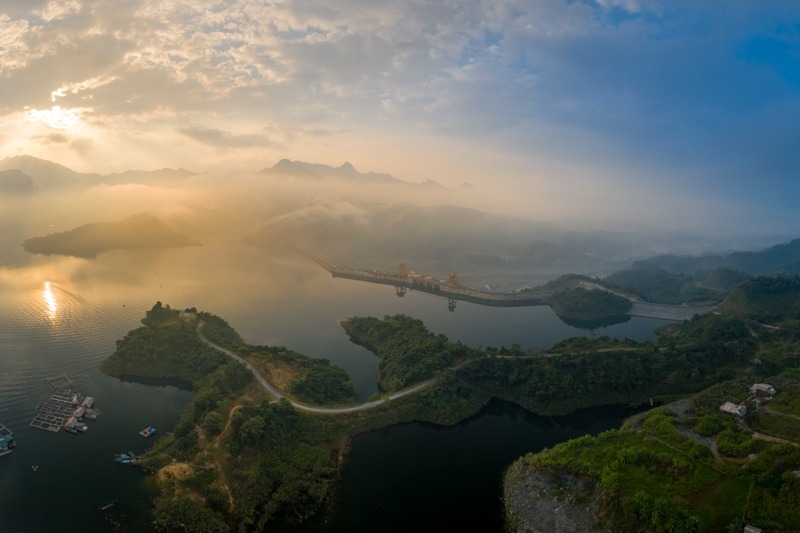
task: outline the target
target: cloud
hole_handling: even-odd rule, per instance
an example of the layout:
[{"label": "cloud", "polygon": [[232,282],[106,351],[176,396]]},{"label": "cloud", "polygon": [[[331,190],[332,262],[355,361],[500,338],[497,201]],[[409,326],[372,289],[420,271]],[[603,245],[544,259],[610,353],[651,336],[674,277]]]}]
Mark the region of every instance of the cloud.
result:
[{"label": "cloud", "polygon": [[181,128],[176,131],[200,143],[219,148],[241,148],[266,147],[272,144],[266,136],[259,134],[233,134],[217,129],[209,128],[192,127],[188,128]]},{"label": "cloud", "polygon": [[[800,7],[790,2],[754,4],[743,0],[712,4],[681,0],[587,0],[583,1],[467,0],[452,3],[344,0],[328,5],[311,0],[287,0],[269,3],[246,0],[24,0],[6,0],[0,8],[0,123],[9,134],[3,149],[16,151],[42,132],[11,126],[27,110],[82,110],[80,139],[93,138],[93,157],[120,165],[166,157],[173,166],[197,157],[192,141],[221,149],[204,153],[202,163],[222,165],[288,156],[312,160],[316,153],[340,160],[375,160],[380,152],[384,172],[416,165],[415,176],[446,181],[448,171],[455,183],[480,180],[481,157],[528,163],[491,167],[493,179],[514,187],[579,179],[548,171],[576,164],[599,169],[594,175],[618,176],[616,184],[656,189],[662,180],[672,180],[679,189],[735,195],[737,188],[719,187],[734,174],[740,181],[757,171],[787,199],[795,192],[797,160],[786,152],[800,141],[789,116],[800,106],[797,58],[800,54]],[[431,142],[448,147],[449,172],[439,159],[434,176],[419,153],[429,152]],[[587,187],[602,183],[587,171],[579,177]],[[48,143],[54,151],[67,143]]]},{"label": "cloud", "polygon": [[69,137],[63,134],[59,133],[53,133],[43,136],[37,136],[36,138],[44,142],[58,144],[65,144],[70,142]]},{"label": "cloud", "polygon": [[80,138],[74,140],[69,144],[70,148],[76,152],[81,155],[85,155],[90,152],[91,152],[94,147],[94,141],[90,138]]}]

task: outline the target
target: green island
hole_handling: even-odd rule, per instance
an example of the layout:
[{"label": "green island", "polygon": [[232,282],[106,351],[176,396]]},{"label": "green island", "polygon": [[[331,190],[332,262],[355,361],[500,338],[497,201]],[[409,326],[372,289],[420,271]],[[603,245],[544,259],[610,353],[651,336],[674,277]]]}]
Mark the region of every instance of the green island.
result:
[{"label": "green island", "polygon": [[595,320],[613,316],[623,315],[629,311],[632,305],[629,299],[604,290],[589,290],[581,287],[577,287],[573,289],[560,291],[548,298],[548,303],[557,315],[563,319]]},{"label": "green island", "polygon": [[[659,403],[665,405],[629,420],[621,429],[576,439],[518,460],[507,469],[504,499],[510,530],[531,531],[551,518],[535,501],[557,500],[566,517],[588,527],[635,531],[741,531],[746,523],[782,532],[791,530],[800,497],[796,472],[800,467],[800,321],[791,306],[775,310],[769,325],[754,321],[747,309],[757,308],[760,317],[775,287],[765,278],[736,298],[736,313],[704,315],[660,329],[657,343],[603,338],[572,338],[543,351],[516,346],[473,349],[428,331],[421,321],[402,315],[378,318],[352,317],[341,323],[352,341],[367,347],[378,357],[378,380],[385,394],[354,410],[354,388],[344,371],[323,360],[310,358],[283,347],[249,346],[224,319],[195,309],[176,310],[158,302],[143,318],[142,325],[117,342],[117,350],[102,365],[110,375],[178,378],[192,383],[194,397],[173,432],[160,438],[145,458],[145,467],[155,472],[161,491],[153,506],[152,523],[158,531],[256,531],[274,522],[301,525],[317,514],[332,494],[352,436],[402,422],[419,421],[453,425],[476,413],[493,398],[514,402],[539,415],[563,415],[588,406]],[[779,391],[757,411],[749,385],[770,382]],[[749,408],[741,420],[719,411],[725,401]],[[259,380],[264,379],[276,390],[272,394]],[[243,364],[221,350],[241,357]]]}]

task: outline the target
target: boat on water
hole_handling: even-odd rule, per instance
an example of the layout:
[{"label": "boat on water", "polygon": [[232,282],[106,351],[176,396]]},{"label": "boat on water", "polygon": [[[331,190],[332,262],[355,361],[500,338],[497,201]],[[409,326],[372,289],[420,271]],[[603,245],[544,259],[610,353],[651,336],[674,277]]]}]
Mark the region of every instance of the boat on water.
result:
[{"label": "boat on water", "polygon": [[7,428],[4,425],[0,424],[0,456],[8,454],[12,452],[16,446],[15,440],[11,431]]},{"label": "boat on water", "polygon": [[115,458],[115,462],[119,464],[130,464],[134,465],[139,464],[142,460],[140,456],[135,455],[134,453],[130,451],[126,453],[122,453],[118,454]]},{"label": "boat on water", "polygon": [[148,438],[155,434],[156,434],[157,431],[155,427],[150,426],[138,432],[140,435],[146,438]]}]

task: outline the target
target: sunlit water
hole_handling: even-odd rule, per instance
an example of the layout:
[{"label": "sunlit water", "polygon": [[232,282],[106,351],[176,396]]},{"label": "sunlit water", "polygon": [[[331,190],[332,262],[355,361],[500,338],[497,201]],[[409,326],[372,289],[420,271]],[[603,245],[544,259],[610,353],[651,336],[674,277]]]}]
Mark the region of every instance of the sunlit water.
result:
[{"label": "sunlit water", "polygon": [[[238,244],[211,243],[202,247],[137,254],[113,251],[92,261],[69,258],[47,258],[25,267],[0,269],[0,421],[14,432],[18,445],[14,453],[0,458],[0,531],[109,531],[116,520],[125,524],[128,531],[147,530],[147,507],[154,494],[151,479],[136,469],[114,464],[114,453],[144,450],[150,443],[138,435],[138,430],[151,424],[169,432],[190,398],[190,392],[173,386],[155,386],[123,381],[103,375],[97,365],[114,350],[115,341],[137,326],[146,311],[158,300],[177,308],[194,307],[225,317],[249,343],[280,345],[317,357],[325,357],[348,370],[362,399],[376,391],[374,355],[349,342],[338,321],[349,316],[405,313],[423,320],[432,331],[473,346],[545,347],[573,335],[606,335],[644,340],[653,338],[652,329],[663,321],[636,318],[592,333],[565,325],[547,307],[491,308],[460,302],[455,312],[448,311],[446,300],[412,291],[399,299],[390,287],[333,278],[303,257],[270,258],[265,252]],[[103,414],[85,434],[51,433],[29,427],[36,405],[49,395],[46,378],[66,373],[75,381],[75,389],[94,397]],[[460,440],[459,431],[475,431],[475,424],[490,424],[483,434],[501,438],[487,414],[467,424],[424,438]],[[526,448],[518,430],[512,430],[506,439]],[[544,428],[547,443],[564,435]],[[343,477],[348,484],[360,478],[347,468]],[[371,462],[357,457],[350,464],[362,469]],[[405,429],[391,429],[405,438]]]}]

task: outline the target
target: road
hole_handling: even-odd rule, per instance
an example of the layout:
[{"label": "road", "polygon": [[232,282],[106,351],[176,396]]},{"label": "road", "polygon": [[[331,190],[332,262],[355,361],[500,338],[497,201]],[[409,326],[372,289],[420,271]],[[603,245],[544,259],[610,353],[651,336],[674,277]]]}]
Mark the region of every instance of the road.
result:
[{"label": "road", "polygon": [[301,411],[318,414],[333,415],[353,413],[372,409],[396,399],[416,393],[429,387],[437,381],[435,377],[394,393],[387,397],[349,407],[331,408],[311,406],[291,399],[287,397],[265,379],[263,375],[247,361],[232,351],[227,349],[212,342],[203,335],[202,328],[204,324],[203,320],[198,320],[196,329],[198,337],[207,345],[221,352],[243,364],[254,376],[263,389],[278,400],[285,398],[295,408]]}]

